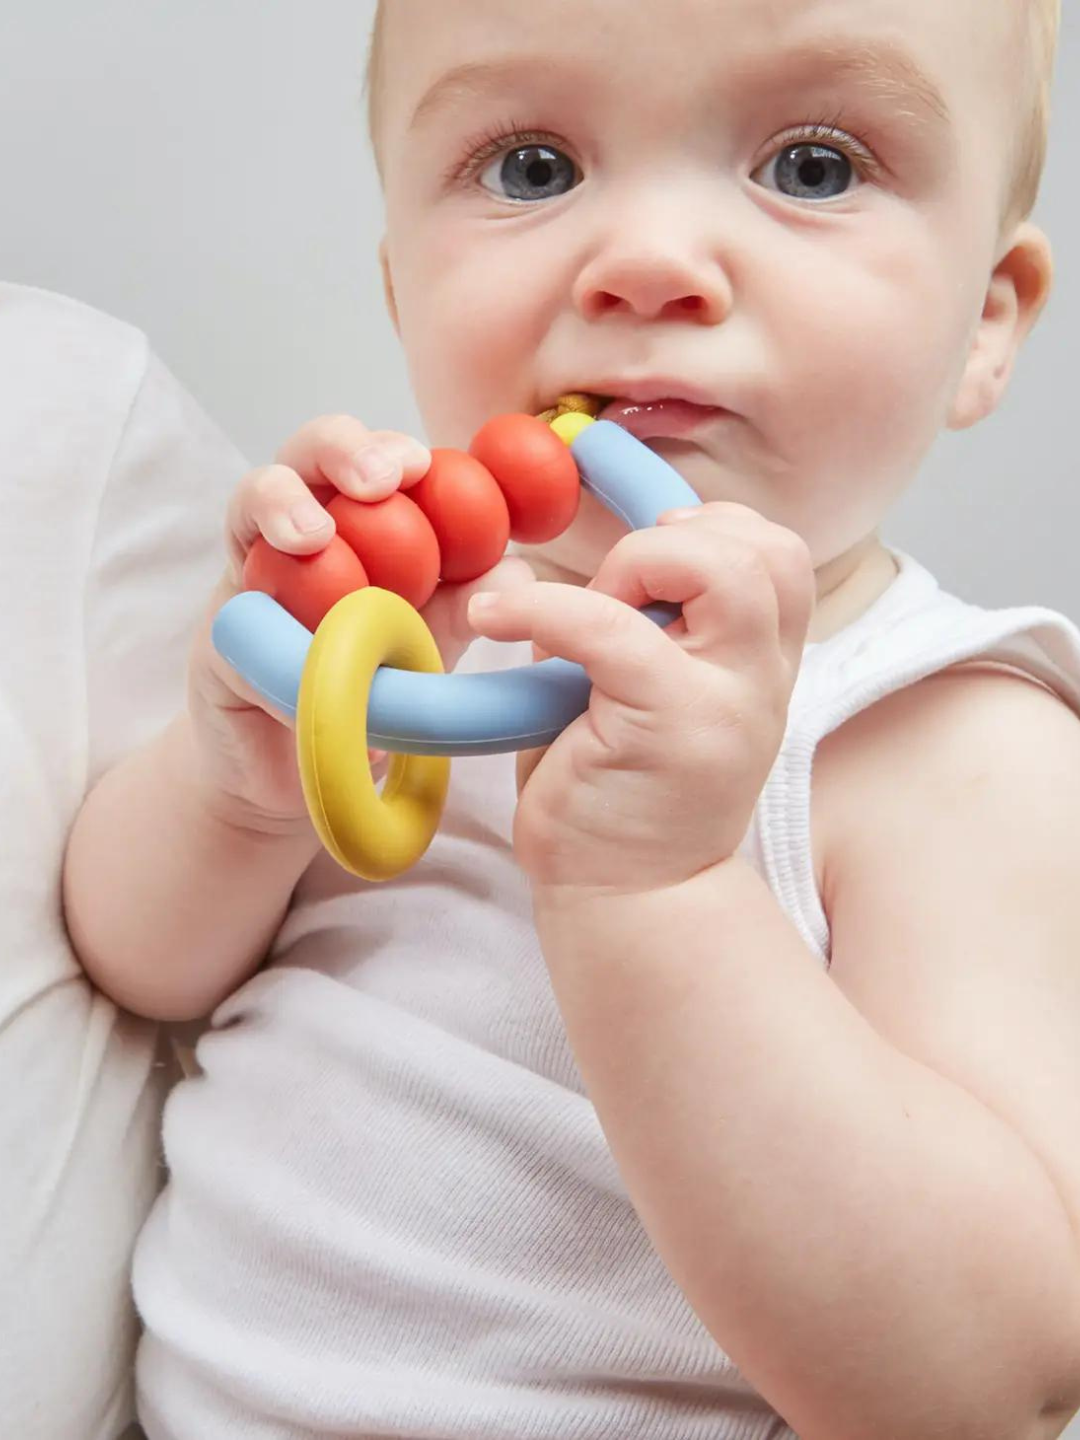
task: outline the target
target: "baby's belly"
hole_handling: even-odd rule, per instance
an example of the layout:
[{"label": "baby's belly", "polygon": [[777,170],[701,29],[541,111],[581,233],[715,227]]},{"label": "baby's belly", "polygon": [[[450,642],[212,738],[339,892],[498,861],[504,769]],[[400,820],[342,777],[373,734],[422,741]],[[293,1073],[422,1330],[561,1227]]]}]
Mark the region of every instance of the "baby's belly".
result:
[{"label": "baby's belly", "polygon": [[[134,1286],[147,1331],[139,1359],[140,1406],[149,1440],[215,1440],[219,1437],[392,1436],[449,1440],[654,1436],[682,1440],[749,1440],[786,1433],[704,1331],[655,1256],[630,1204],[572,1064],[553,1003],[536,1007],[537,955],[517,954],[519,988],[530,1004],[514,1012],[512,983],[501,993],[461,959],[449,961],[447,1023],[403,1006],[374,950],[345,979],[308,966],[304,935],[297,935],[278,967],[258,977],[223,1008],[198,1051],[204,1074],[179,1086],[167,1109],[165,1139],[171,1180],[138,1243]],[[417,977],[401,973],[398,985],[407,994]]]}]

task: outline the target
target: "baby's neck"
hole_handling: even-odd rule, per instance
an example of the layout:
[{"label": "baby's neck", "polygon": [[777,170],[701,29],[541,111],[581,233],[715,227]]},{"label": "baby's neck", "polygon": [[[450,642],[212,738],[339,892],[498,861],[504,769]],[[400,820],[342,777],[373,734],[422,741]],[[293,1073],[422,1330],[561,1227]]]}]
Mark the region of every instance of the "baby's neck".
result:
[{"label": "baby's neck", "polygon": [[828,639],[860,617],[890,586],[899,572],[897,562],[874,533],[848,552],[815,571],[817,601],[806,639],[813,644]]},{"label": "baby's neck", "polygon": [[[862,615],[890,586],[898,573],[897,562],[874,533],[848,552],[816,570],[817,602],[807,636],[808,642],[817,643],[828,639]],[[542,554],[529,550],[525,557],[539,580],[580,585],[587,584],[587,577],[560,566]]]}]

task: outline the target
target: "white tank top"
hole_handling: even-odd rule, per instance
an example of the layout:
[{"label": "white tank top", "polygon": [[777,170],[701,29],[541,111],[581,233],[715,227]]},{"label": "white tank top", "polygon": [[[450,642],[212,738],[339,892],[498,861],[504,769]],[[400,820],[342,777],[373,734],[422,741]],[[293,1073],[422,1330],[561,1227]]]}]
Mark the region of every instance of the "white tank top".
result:
[{"label": "white tank top", "polygon": [[[323,856],[302,881],[267,968],[221,1006],[197,1053],[204,1074],[178,1086],[166,1110],[165,1143],[172,1179],[144,1231],[136,1254],[135,1294],[147,1328],[137,1367],[141,1415],[150,1440],[289,1440],[337,1435],[437,1440],[772,1440],[793,1435],[711,1339],[650,1247],[609,1153],[566,1040],[531,921],[528,888],[512,860],[513,756],[456,761],[445,822],[423,863],[389,886],[365,886]],[[807,647],[784,743],[743,846],[822,963],[828,962],[829,929],[815,885],[809,828],[811,759],[821,737],[882,696],[957,661],[981,656],[1036,677],[1080,709],[1080,633],[1054,612],[1032,608],[990,612],[949,597],[917,562],[898,551],[899,578],[862,618],[828,641]],[[477,643],[462,668],[479,671],[528,661],[527,647]]]}]

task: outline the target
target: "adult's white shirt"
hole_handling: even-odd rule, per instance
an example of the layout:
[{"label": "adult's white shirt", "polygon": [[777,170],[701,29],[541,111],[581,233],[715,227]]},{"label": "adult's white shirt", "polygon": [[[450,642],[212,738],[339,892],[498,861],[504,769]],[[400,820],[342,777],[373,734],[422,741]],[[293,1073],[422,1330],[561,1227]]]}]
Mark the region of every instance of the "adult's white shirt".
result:
[{"label": "adult's white shirt", "polygon": [[184,702],[186,649],[223,562],[222,528],[226,497],[245,467],[241,456],[159,361],[140,331],[63,296],[0,283],[0,1096],[0,1430],[21,1440],[115,1440],[133,1418],[132,1361],[136,1331],[129,1284],[133,1240],[162,1179],[158,1125],[166,1070],[157,1060],[155,1027],[123,1014],[90,988],[69,948],[62,921],[59,885],[65,838],[87,788],[113,761],[156,731]]}]

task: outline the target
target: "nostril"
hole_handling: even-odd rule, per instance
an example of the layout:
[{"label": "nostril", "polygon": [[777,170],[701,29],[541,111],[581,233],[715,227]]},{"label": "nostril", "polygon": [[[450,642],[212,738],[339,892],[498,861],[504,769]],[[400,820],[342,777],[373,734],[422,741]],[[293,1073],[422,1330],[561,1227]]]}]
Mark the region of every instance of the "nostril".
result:
[{"label": "nostril", "polygon": [[628,307],[632,310],[659,315],[662,311],[670,317],[680,313],[685,316],[702,317],[710,310],[710,303],[707,297],[697,293],[671,297],[654,305],[646,304],[644,296],[639,301],[634,297],[597,289],[592,294],[588,303],[589,312],[594,316],[602,316]]}]

